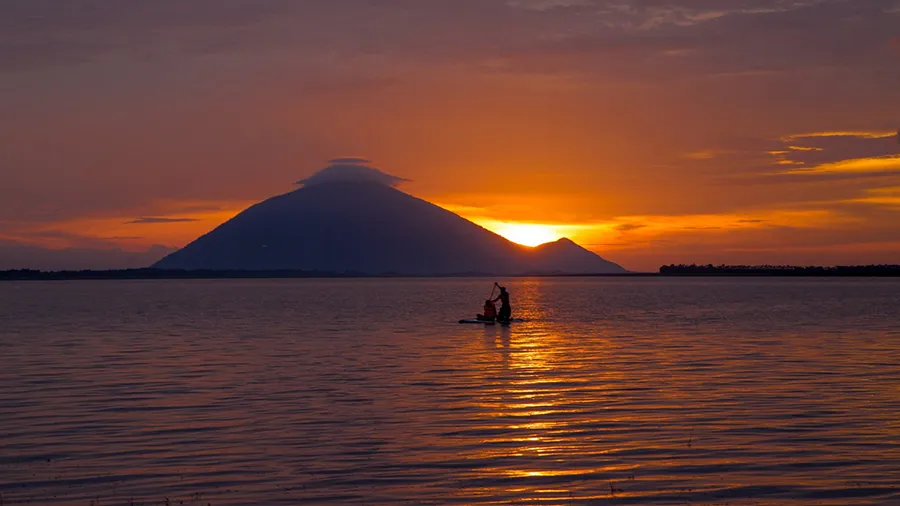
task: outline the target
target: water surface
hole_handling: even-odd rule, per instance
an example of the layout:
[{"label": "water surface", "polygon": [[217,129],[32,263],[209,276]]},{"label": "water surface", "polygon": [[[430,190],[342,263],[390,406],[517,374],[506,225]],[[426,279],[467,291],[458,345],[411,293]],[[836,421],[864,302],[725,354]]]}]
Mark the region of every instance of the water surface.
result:
[{"label": "water surface", "polygon": [[890,280],[597,278],[508,280],[516,315],[529,321],[511,327],[458,325],[457,320],[474,316],[490,292],[490,281],[466,279],[44,282],[0,283],[0,504],[91,505],[170,504],[728,504],[841,505],[900,504],[900,329],[900,281]]}]

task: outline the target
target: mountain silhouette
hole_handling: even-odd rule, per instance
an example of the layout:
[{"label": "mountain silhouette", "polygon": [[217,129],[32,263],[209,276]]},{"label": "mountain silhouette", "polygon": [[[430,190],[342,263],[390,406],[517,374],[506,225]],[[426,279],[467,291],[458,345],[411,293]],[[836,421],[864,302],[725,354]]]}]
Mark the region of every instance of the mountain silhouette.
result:
[{"label": "mountain silhouette", "polygon": [[621,273],[626,271],[620,266],[604,259],[567,238],[563,238],[556,241],[535,247],[529,254],[534,271],[541,273],[578,273],[582,274],[595,273]]},{"label": "mountain silhouette", "polygon": [[300,183],[305,187],[269,199],[252,206],[219,227],[159,261],[153,267],[161,269],[270,270],[291,269],[337,273],[420,275],[481,274],[598,273],[620,273],[626,270],[565,239],[535,248],[518,245],[447,210],[393,188],[403,180],[360,165],[364,160],[342,159],[339,163]]}]

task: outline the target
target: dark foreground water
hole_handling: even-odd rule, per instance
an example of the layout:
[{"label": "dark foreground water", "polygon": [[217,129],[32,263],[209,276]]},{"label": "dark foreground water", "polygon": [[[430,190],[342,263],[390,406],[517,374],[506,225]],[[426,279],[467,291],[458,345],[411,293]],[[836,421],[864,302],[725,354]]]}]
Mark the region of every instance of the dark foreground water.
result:
[{"label": "dark foreground water", "polygon": [[692,279],[532,279],[509,281],[516,315],[530,320],[510,328],[458,325],[456,320],[474,315],[491,289],[489,280],[341,280],[0,283],[0,504],[95,505],[166,504],[259,505],[337,503],[380,504],[662,504],[797,505],[900,504],[900,280]]}]

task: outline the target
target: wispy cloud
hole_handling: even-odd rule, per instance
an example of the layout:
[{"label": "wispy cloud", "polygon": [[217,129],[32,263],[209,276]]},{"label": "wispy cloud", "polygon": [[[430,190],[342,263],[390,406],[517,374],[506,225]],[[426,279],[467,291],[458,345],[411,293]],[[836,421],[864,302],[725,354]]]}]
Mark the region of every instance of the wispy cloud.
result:
[{"label": "wispy cloud", "polygon": [[518,8],[535,11],[545,11],[558,8],[579,7],[591,6],[596,3],[592,0],[507,0],[506,5],[514,8]]},{"label": "wispy cloud", "polygon": [[900,170],[900,147],[895,141],[898,132],[877,130],[866,131],[836,130],[785,135],[780,139],[785,145],[783,149],[769,151],[776,165],[794,167],[777,172],[784,175],[811,175],[848,173],[853,174],[891,172]]},{"label": "wispy cloud", "polygon": [[110,269],[123,268],[139,268],[148,266],[174,250],[161,246],[154,246],[135,252],[124,251],[118,247],[99,244],[87,244],[58,248],[50,248],[19,241],[8,241],[0,238],[0,269],[15,269],[26,268],[50,270]]},{"label": "wispy cloud", "polygon": [[852,199],[848,202],[861,203],[900,209],[900,186],[896,187],[876,188],[868,190],[866,195],[858,198]]},{"label": "wispy cloud", "polygon": [[797,174],[834,173],[877,172],[892,172],[896,171],[900,172],[900,156],[887,156],[883,157],[876,157],[844,160],[836,162],[823,164],[810,168],[796,169],[791,172]]},{"label": "wispy cloud", "polygon": [[200,221],[196,218],[181,218],[159,217],[142,217],[137,219],[125,222],[125,224],[155,224],[178,223],[186,223]]},{"label": "wispy cloud", "polygon": [[[75,247],[97,249],[120,248],[129,251],[141,251],[154,245],[182,246],[232,217],[253,203],[252,201],[212,201],[190,200],[185,201],[163,200],[150,205],[145,209],[131,210],[133,214],[149,214],[139,218],[123,221],[121,212],[97,213],[65,219],[54,219],[39,221],[0,221],[0,238],[30,245],[58,249]],[[134,234],[136,227],[140,227],[140,235]]]},{"label": "wispy cloud", "polygon": [[65,248],[110,249],[116,249],[128,244],[133,244],[137,241],[141,241],[145,238],[138,236],[112,235],[91,235],[52,228],[33,230],[22,230],[10,232],[0,232],[0,240],[5,240],[11,243],[34,246],[40,245],[58,249]]},{"label": "wispy cloud", "polygon": [[640,216],[628,216],[616,218],[610,228],[619,231],[637,231],[643,234],[655,234],[681,231],[728,230],[740,230],[769,227],[795,227],[799,228],[816,227],[835,223],[843,219],[830,209],[786,209],[780,210],[747,211],[716,214],[656,215]]},{"label": "wispy cloud", "polygon": [[624,232],[629,232],[642,229],[648,226],[646,224],[638,223],[624,223],[614,227],[616,231],[626,233]]},{"label": "wispy cloud", "polygon": [[878,131],[856,131],[849,130],[845,131],[830,131],[812,132],[796,134],[792,134],[782,137],[782,141],[786,143],[800,139],[827,137],[854,137],[864,139],[880,139],[896,137],[899,133],[896,131],[888,131],[884,130]]}]

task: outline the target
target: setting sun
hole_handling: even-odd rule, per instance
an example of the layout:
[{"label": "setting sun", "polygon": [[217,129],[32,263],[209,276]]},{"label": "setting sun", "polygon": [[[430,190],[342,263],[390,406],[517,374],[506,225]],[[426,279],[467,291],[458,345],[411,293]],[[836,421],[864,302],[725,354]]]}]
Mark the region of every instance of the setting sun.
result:
[{"label": "setting sun", "polygon": [[490,227],[493,231],[509,240],[519,244],[532,247],[558,240],[564,236],[553,225],[527,224],[498,223],[495,227]]}]

